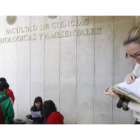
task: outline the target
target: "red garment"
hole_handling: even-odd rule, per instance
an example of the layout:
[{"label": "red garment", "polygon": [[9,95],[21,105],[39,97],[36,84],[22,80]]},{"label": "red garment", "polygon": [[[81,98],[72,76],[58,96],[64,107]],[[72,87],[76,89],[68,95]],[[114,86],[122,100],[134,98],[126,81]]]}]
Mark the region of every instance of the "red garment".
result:
[{"label": "red garment", "polygon": [[63,122],[64,118],[63,115],[62,115],[58,112],[53,112],[53,114],[52,112],[46,121],[46,124],[65,124]]},{"label": "red garment", "polygon": [[13,102],[14,104],[15,98],[13,92],[11,89],[8,89],[7,93],[10,98],[11,98]]}]

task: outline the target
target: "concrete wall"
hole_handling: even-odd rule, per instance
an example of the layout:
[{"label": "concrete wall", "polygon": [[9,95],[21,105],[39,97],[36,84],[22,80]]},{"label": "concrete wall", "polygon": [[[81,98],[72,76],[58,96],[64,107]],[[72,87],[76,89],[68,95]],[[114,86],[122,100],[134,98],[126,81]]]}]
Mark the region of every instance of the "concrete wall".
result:
[{"label": "concrete wall", "polygon": [[[133,123],[132,111],[126,112],[116,108],[115,102],[110,97],[103,97],[103,92],[106,87],[113,85],[122,81],[128,72],[132,71],[134,66],[134,62],[125,58],[125,51],[122,43],[126,32],[135,25],[135,17],[120,17],[92,16],[88,17],[84,16],[59,16],[53,19],[46,16],[33,17],[25,16],[18,16],[16,21],[13,25],[9,25],[6,20],[6,17],[0,17],[0,77],[6,77],[6,78],[15,94],[16,100],[14,105],[15,113],[16,113],[15,118],[25,118],[25,115],[29,113],[35,97],[40,95],[45,100],[50,99],[54,101],[59,111],[64,115],[65,123],[75,124],[84,124],[82,123],[91,124],[102,124]],[[18,33],[16,29],[22,28]],[[34,28],[27,30],[28,27],[34,27]],[[56,33],[52,37],[52,33]],[[44,24],[46,28],[43,28]],[[15,38],[19,36],[19,39]]]}]

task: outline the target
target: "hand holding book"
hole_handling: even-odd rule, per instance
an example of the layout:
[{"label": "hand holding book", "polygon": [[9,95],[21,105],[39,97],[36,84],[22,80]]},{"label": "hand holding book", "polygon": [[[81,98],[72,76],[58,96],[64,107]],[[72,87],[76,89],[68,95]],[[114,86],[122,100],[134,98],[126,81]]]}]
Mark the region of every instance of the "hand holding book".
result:
[{"label": "hand holding book", "polygon": [[114,92],[113,91],[113,87],[109,87],[104,91],[104,95],[108,95],[112,97],[114,99],[118,101],[120,98],[120,96]]},{"label": "hand holding book", "polygon": [[131,83],[135,82],[136,77],[137,78],[135,74],[131,73],[129,73],[125,78],[125,82],[128,84],[133,84]]},{"label": "hand holding book", "polygon": [[119,84],[113,87],[107,88],[105,91],[105,95],[109,95],[113,98],[117,100],[121,97],[125,97],[127,100],[131,100],[133,102],[140,103],[140,78],[137,78],[132,84],[128,84],[125,82]]},{"label": "hand holding book", "polygon": [[137,78],[132,84],[128,84],[125,82],[119,84],[114,86],[112,89],[112,91],[109,90],[107,91],[111,93],[107,93],[110,95],[112,94],[112,92],[118,94],[119,97],[124,97],[128,100],[132,101],[133,102],[140,103],[140,78]]}]

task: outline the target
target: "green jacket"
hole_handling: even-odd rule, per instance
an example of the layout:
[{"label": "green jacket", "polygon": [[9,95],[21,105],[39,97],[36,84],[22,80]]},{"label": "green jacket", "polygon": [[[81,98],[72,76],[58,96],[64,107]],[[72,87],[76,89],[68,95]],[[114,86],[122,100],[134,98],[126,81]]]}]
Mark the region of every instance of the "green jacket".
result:
[{"label": "green jacket", "polygon": [[[8,124],[13,120],[14,116],[14,111],[12,103],[9,97],[8,99],[4,100],[1,104],[1,106],[3,117],[5,117],[4,124]],[[5,93],[4,93],[0,91],[0,97],[1,99],[4,95],[5,97]]]}]

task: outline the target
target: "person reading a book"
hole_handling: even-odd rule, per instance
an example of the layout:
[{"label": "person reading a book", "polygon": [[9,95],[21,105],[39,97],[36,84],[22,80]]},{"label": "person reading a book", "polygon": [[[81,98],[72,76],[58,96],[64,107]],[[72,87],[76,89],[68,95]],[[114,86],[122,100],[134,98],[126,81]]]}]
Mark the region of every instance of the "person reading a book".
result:
[{"label": "person reading a book", "polygon": [[[132,84],[139,76],[140,78],[140,27],[138,26],[131,28],[128,32],[125,39],[123,45],[124,43],[126,54],[126,58],[130,58],[130,57],[134,59],[136,63],[136,65],[132,73],[128,74],[125,78],[125,82],[128,84]],[[114,99],[117,101],[117,107],[122,108],[125,110],[131,109],[132,111],[133,109],[133,117],[137,119],[136,120],[135,124],[140,124],[140,104],[138,103],[133,102],[125,99],[126,98],[121,98],[119,95],[114,92],[112,87],[110,87],[106,89],[104,93],[105,95],[109,95]]]},{"label": "person reading a book", "polygon": [[137,27],[133,27],[128,33],[124,41],[125,51],[126,49],[126,58],[130,58],[130,57],[134,59],[136,63],[135,67],[132,73],[128,74],[125,79],[125,81],[129,84],[130,84],[134,82],[136,78],[140,77],[140,28],[138,25]]},{"label": "person reading a book", "polygon": [[40,97],[36,97],[34,101],[34,104],[31,108],[31,114],[30,114],[26,116],[27,118],[28,119],[33,120],[32,124],[43,124],[43,105],[42,98]]}]

